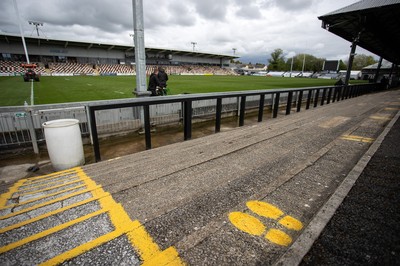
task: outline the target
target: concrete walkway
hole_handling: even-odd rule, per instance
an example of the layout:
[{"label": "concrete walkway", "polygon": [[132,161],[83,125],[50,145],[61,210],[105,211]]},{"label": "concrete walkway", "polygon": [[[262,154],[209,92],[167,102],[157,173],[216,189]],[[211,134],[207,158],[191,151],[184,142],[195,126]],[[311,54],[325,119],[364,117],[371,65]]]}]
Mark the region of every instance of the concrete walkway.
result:
[{"label": "concrete walkway", "polygon": [[[141,264],[244,265],[287,263],[293,258],[289,253],[306,253],[311,246],[299,244],[305,233],[313,232],[313,221],[341,185],[348,182],[354,168],[400,109],[400,91],[385,91],[327,105],[287,116],[281,115],[276,119],[269,119],[262,123],[122,157],[58,173],[21,180],[11,187],[9,192],[2,195],[0,202],[0,246],[0,263],[13,265],[17,264],[58,263],[73,264],[88,263],[96,265],[113,264],[137,265]],[[338,198],[347,196],[339,193]]]}]

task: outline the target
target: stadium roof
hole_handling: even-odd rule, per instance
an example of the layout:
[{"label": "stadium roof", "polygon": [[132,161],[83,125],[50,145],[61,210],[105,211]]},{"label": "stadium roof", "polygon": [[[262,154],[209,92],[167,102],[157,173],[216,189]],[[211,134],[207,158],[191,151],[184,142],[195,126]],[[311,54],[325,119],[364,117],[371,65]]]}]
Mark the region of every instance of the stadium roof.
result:
[{"label": "stadium roof", "polygon": [[364,0],[329,13],[325,15],[318,17],[322,22],[322,27],[327,30],[351,42],[359,36],[357,45],[395,64],[400,64],[400,0]]},{"label": "stadium roof", "polygon": [[[87,49],[96,48],[102,48],[106,50],[116,50],[128,52],[134,52],[134,48],[132,44],[132,46],[126,45],[110,44],[94,42],[86,42],[66,40],[61,40],[44,38],[36,37],[25,37],[25,42],[29,45],[39,46],[44,45],[52,45],[63,46],[64,48],[73,47],[78,47]],[[236,56],[226,55],[210,53],[179,50],[159,48],[154,48],[146,47],[145,50],[146,53],[173,54],[171,55],[183,55],[195,57],[202,57],[224,59],[232,59],[239,58]],[[0,42],[5,42],[9,44],[15,43],[16,44],[22,44],[21,36],[17,35],[5,34],[0,34]]]}]

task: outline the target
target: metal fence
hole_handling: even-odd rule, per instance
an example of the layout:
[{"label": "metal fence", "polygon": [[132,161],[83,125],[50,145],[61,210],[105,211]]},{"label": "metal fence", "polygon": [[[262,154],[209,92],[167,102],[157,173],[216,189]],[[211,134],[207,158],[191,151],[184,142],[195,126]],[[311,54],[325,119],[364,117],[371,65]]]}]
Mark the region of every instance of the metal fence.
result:
[{"label": "metal fence", "polygon": [[266,105],[272,106],[272,117],[277,118],[281,100],[284,101],[286,106],[285,114],[288,115],[292,112],[292,107],[295,106],[296,112],[300,112],[304,102],[306,110],[312,106],[315,107],[337,101],[358,96],[371,91],[376,88],[376,84],[363,84],[361,85],[337,86],[303,88],[299,88],[275,90],[266,90],[220,93],[198,94],[163,97],[138,98],[134,101],[125,103],[105,104],[92,104],[88,106],[88,112],[90,119],[90,124],[95,160],[100,161],[101,159],[98,134],[97,115],[104,110],[109,110],[132,107],[141,108],[140,120],[144,128],[145,135],[146,149],[151,149],[151,124],[153,120],[152,107],[162,105],[181,105],[184,135],[184,140],[191,140],[193,118],[196,117],[199,106],[199,102],[207,101],[214,105],[208,105],[215,118],[215,133],[220,131],[223,106],[228,99],[236,99],[237,103],[237,111],[239,118],[239,126],[243,126],[245,117],[246,111],[250,106],[258,108],[258,120],[260,123],[263,119],[264,109]]},{"label": "metal fence", "polygon": [[[344,87],[323,87],[286,89],[282,90],[268,90],[203,94],[193,94],[174,96],[142,98],[88,102],[12,107],[0,107],[0,148],[4,150],[20,146],[32,145],[36,153],[39,144],[45,140],[42,124],[48,121],[67,118],[73,118],[78,119],[82,135],[87,141],[92,141],[95,152],[96,160],[100,160],[98,145],[99,138],[135,131],[148,126],[184,123],[184,140],[191,138],[191,124],[206,119],[216,119],[216,133],[220,128],[220,118],[228,116],[239,116],[239,126],[244,125],[244,118],[246,111],[259,109],[258,120],[262,122],[262,111],[265,105],[273,110],[272,116],[276,117],[280,103],[286,103],[287,107],[286,114],[291,112],[290,106],[297,104],[296,111],[300,111],[302,102],[308,108],[355,96],[371,90],[376,87],[374,83]],[[151,140],[149,134],[146,134],[146,147],[151,149]]]}]

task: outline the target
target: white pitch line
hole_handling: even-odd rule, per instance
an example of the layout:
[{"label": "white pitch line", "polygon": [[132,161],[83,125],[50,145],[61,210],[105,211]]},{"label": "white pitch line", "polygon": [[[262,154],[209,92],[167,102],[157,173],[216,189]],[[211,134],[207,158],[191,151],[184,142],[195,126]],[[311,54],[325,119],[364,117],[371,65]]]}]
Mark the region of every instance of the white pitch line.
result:
[{"label": "white pitch line", "polygon": [[31,100],[30,100],[32,107],[34,104],[34,92],[33,83],[34,83],[32,79],[31,82]]}]

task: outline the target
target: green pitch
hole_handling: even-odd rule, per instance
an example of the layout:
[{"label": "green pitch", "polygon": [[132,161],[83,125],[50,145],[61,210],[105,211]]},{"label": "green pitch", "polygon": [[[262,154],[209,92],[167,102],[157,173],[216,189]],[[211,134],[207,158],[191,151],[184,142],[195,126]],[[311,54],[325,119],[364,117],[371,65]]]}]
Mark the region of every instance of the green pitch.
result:
[{"label": "green pitch", "polygon": [[[132,92],[136,85],[135,76],[73,76],[69,77],[41,77],[40,82],[34,82],[34,105],[43,104],[88,101],[129,98],[135,97]],[[291,78],[248,76],[179,76],[169,75],[168,87],[173,95],[185,93],[202,93],[270,89],[321,86],[326,86],[333,85],[335,81],[333,80],[301,78]],[[31,82],[24,82],[22,77],[0,77],[0,106],[14,106],[23,105],[25,101],[30,104],[31,94]],[[352,81],[353,84],[358,81]]]}]

